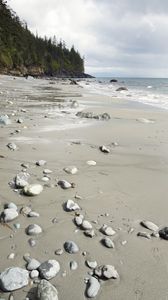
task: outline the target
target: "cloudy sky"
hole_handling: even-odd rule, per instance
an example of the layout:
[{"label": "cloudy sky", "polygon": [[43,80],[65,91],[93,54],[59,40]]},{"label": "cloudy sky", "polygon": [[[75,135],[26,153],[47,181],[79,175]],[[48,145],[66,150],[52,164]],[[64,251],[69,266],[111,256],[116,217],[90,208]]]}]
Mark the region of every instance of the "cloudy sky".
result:
[{"label": "cloudy sky", "polygon": [[61,37],[65,41],[67,46],[70,47],[74,44],[76,49],[78,49],[81,55],[85,57],[85,72],[95,75],[104,76],[129,76],[133,77],[137,76],[144,77],[168,77],[168,0],[7,0],[8,3],[21,19],[26,20],[31,31],[43,37],[46,35],[48,37],[56,35],[58,41]]}]

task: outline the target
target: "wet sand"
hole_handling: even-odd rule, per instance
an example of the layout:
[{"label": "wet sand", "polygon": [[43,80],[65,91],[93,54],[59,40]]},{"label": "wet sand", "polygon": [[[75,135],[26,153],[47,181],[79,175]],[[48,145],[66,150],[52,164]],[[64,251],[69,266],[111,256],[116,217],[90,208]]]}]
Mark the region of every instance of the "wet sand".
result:
[{"label": "wet sand", "polygon": [[[55,259],[59,261],[61,269],[58,275],[50,281],[57,288],[59,300],[64,300],[68,299],[81,300],[85,299],[86,285],[84,281],[90,270],[85,263],[87,259],[97,261],[98,265],[110,264],[114,265],[121,279],[102,281],[100,291],[95,298],[99,300],[119,300],[128,299],[134,300],[168,300],[167,278],[168,274],[167,249],[167,241],[157,238],[148,239],[136,236],[139,231],[151,232],[140,225],[141,220],[150,220],[161,228],[168,225],[167,213],[168,205],[167,199],[168,149],[168,115],[166,111],[105,96],[90,94],[78,85],[70,85],[68,81],[53,81],[28,79],[0,76],[0,114],[8,114],[13,124],[0,127],[0,200],[2,212],[5,203],[14,202],[20,209],[27,204],[40,214],[40,218],[29,218],[20,214],[17,219],[9,223],[11,229],[1,223],[0,246],[0,273],[7,267],[16,266],[25,268],[24,254],[28,253],[41,262],[51,259]],[[41,183],[44,187],[43,193],[33,198],[21,195],[10,187],[9,182],[22,170],[21,163],[30,163],[27,171],[31,175],[29,183]],[[63,205],[69,198],[78,203],[85,218],[92,223],[96,236],[92,238],[86,237],[80,229],[72,222],[76,212],[65,212]],[[103,224],[110,225],[117,232],[112,239],[115,245],[115,249],[109,249],[102,245],[100,241],[104,236],[99,230]],[[77,118],[74,114],[81,110],[92,111],[96,113],[108,112],[112,118],[108,121],[89,120]],[[27,243],[30,237],[26,235],[25,230],[28,225],[33,223],[39,224],[43,229],[43,233],[36,238],[38,244],[33,248]],[[30,285],[13,293],[15,300],[30,299],[36,299],[35,293],[37,285],[30,281]],[[65,252],[60,256],[55,255],[55,249],[62,248],[65,240],[74,240],[80,248],[79,253],[71,255]],[[75,183],[75,188],[63,190],[56,184],[62,178]],[[48,186],[41,180],[44,167],[53,170]],[[64,172],[63,168],[73,164],[80,171],[75,175],[69,175]],[[14,142],[19,148],[15,151],[10,151],[6,146],[9,142]],[[70,270],[69,263],[73,260],[77,261],[79,266],[75,271]],[[47,164],[43,167],[36,167],[35,162],[41,159],[47,160]],[[102,153],[98,147],[102,145],[106,145],[110,150],[109,154]],[[97,162],[96,166],[88,166],[85,162],[89,160],[93,160]],[[72,100],[78,101],[79,107],[71,108]],[[7,257],[13,251],[16,257],[11,261]],[[15,223],[20,223],[21,228],[13,232]],[[154,121],[150,123],[143,123],[141,117]],[[2,293],[1,298],[8,299],[10,293]],[[16,122],[18,118],[24,119],[22,124]],[[81,196],[81,200],[75,199],[76,193]],[[113,146],[114,142],[118,142],[118,146]],[[56,217],[57,223],[51,222]],[[12,134],[19,129],[20,133]]]}]

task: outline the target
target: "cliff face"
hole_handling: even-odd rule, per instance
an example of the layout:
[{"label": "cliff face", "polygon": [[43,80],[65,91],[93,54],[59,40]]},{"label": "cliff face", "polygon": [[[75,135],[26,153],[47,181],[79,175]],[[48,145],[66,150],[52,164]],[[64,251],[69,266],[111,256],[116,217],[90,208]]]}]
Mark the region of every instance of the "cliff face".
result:
[{"label": "cliff face", "polygon": [[49,76],[64,76],[80,77],[85,76],[84,71],[84,61],[81,57],[78,51],[75,50],[73,46],[70,50],[65,46],[65,42],[57,42],[55,37],[52,39],[43,39],[37,36],[35,36],[30,32],[25,23],[21,22],[18,16],[7,5],[5,0],[0,0],[0,73],[9,74],[21,76],[21,75],[42,76],[46,75]]}]

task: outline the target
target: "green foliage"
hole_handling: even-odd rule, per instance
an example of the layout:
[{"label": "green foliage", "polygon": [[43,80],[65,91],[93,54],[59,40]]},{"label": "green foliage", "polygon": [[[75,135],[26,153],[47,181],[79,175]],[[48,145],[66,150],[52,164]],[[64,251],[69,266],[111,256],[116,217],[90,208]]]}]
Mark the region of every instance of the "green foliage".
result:
[{"label": "green foliage", "polygon": [[49,38],[42,39],[41,37],[35,36],[30,32],[25,23],[21,22],[17,15],[8,7],[5,0],[0,0],[0,68],[17,69],[25,67],[28,69],[35,67],[42,69],[46,75],[54,75],[63,74],[68,75],[72,73],[77,74],[84,72],[84,61],[81,57],[79,53],[72,47],[70,50],[66,47],[65,42],[61,41],[58,43],[54,35],[53,39]]}]

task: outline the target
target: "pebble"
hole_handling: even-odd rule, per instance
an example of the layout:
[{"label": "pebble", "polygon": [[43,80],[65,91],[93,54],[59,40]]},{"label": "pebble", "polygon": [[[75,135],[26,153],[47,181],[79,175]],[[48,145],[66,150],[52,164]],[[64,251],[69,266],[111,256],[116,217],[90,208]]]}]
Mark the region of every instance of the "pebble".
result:
[{"label": "pebble", "polygon": [[51,179],[50,178],[46,176],[45,176],[41,178],[42,181],[47,182]]},{"label": "pebble", "polygon": [[150,221],[143,220],[143,222],[142,220],[140,224],[144,227],[152,231],[156,231],[155,232],[159,230],[159,227],[157,225]]},{"label": "pebble", "polygon": [[16,122],[20,124],[24,122],[22,118],[18,118],[18,120]]},{"label": "pebble", "polygon": [[48,169],[44,169],[43,172],[43,174],[47,175],[52,173],[52,170]]},{"label": "pebble", "polygon": [[90,277],[87,283],[86,294],[88,298],[92,298],[96,297],[100,289],[100,284],[98,280],[94,277]]},{"label": "pebble", "polygon": [[107,237],[103,238],[102,241],[103,245],[104,245],[108,248],[115,248],[114,242],[109,238]]},{"label": "pebble", "polygon": [[32,236],[37,235],[41,233],[42,233],[42,229],[39,225],[35,224],[31,224],[27,227],[26,232],[27,234],[31,236],[32,234]]},{"label": "pebble", "polygon": [[152,232],[151,235],[152,237],[159,238],[159,233],[157,232]]},{"label": "pebble", "polygon": [[10,253],[12,254],[9,254],[7,258],[13,260],[15,257],[15,253]]},{"label": "pebble", "polygon": [[28,169],[29,168],[29,164],[27,163],[23,163],[22,162],[21,167]]},{"label": "pebble", "polygon": [[75,175],[78,171],[77,167],[75,166],[69,166],[63,169],[67,174],[70,174]]},{"label": "pebble", "polygon": [[40,214],[34,211],[30,211],[28,214],[28,217],[39,217],[40,215]]},{"label": "pebble", "polygon": [[39,276],[39,271],[37,270],[32,270],[30,273],[30,278],[33,279],[40,277]]},{"label": "pebble", "polygon": [[67,189],[72,188],[72,184],[65,180],[60,180],[59,182],[58,180],[58,185],[63,189]]},{"label": "pebble", "polygon": [[72,200],[68,199],[70,200],[67,200],[66,204],[65,202],[65,207],[66,211],[73,211],[80,210],[80,209],[79,205]]},{"label": "pebble", "polygon": [[96,161],[92,160],[90,160],[86,162],[87,164],[87,165],[91,166],[95,166],[97,164]]},{"label": "pebble", "polygon": [[30,271],[38,269],[38,268],[41,264],[39,261],[33,258],[32,260],[30,257],[30,260],[27,265],[26,267],[28,271]]},{"label": "pebble", "polygon": [[166,227],[162,228],[159,232],[159,236],[163,239],[168,240],[168,227]]},{"label": "pebble", "polygon": [[25,172],[20,172],[20,173],[16,175],[15,180],[14,178],[16,188],[23,188],[28,185],[28,179],[30,178],[30,174]]},{"label": "pebble", "polygon": [[95,236],[95,231],[92,229],[88,229],[90,230],[85,230],[84,233],[85,235],[91,238]]},{"label": "pebble", "polygon": [[63,249],[57,249],[56,251],[55,249],[55,254],[58,255],[62,255],[63,253]]},{"label": "pebble", "polygon": [[81,226],[84,218],[84,216],[80,214],[80,215],[75,217],[74,220],[74,221],[77,226]]},{"label": "pebble", "polygon": [[11,142],[7,144],[7,146],[9,149],[14,151],[17,150],[17,147],[15,143]]},{"label": "pebble", "polygon": [[71,261],[70,264],[70,269],[72,270],[76,270],[78,267],[78,263],[75,261]]},{"label": "pebble", "polygon": [[85,220],[83,221],[81,227],[82,225],[82,229],[87,230],[88,230],[92,229],[92,225],[89,221]]},{"label": "pebble", "polygon": [[23,189],[23,193],[28,196],[35,196],[40,194],[43,190],[43,186],[39,184],[32,184],[25,186]]},{"label": "pebble", "polygon": [[9,115],[1,115],[0,118],[0,124],[4,125],[8,125],[11,124],[11,121],[9,117],[7,116]]},{"label": "pebble", "polygon": [[97,267],[97,262],[95,261],[88,261],[87,259],[86,263],[89,268],[94,269]]},{"label": "pebble", "polygon": [[71,254],[77,253],[79,251],[79,247],[78,246],[75,242],[71,241],[67,241],[64,243],[64,247],[66,251],[67,252]]},{"label": "pebble", "polygon": [[44,262],[39,266],[38,270],[40,274],[40,277],[43,279],[49,280],[56,276],[57,274],[60,270],[60,265],[58,261],[54,260],[48,260]]},{"label": "pebble", "polygon": [[28,242],[31,247],[35,247],[37,243],[36,240],[35,240],[31,238],[28,240]]},{"label": "pebble", "polygon": [[44,160],[40,160],[36,162],[36,165],[39,166],[44,166],[47,162]]},{"label": "pebble", "polygon": [[58,300],[58,294],[57,290],[51,283],[46,280],[41,280],[37,287],[37,299],[42,300]]},{"label": "pebble", "polygon": [[29,274],[27,270],[17,267],[12,267],[4,270],[0,275],[0,287],[2,290],[7,292],[16,290],[28,285],[29,281]]},{"label": "pebble", "polygon": [[17,207],[15,203],[11,202],[7,204],[5,204],[5,208],[13,209],[17,211],[18,208]]},{"label": "pebble", "polygon": [[137,236],[144,237],[144,238],[151,239],[151,237],[149,233],[143,232],[139,232],[138,231]]},{"label": "pebble", "polygon": [[12,221],[18,217],[18,213],[15,209],[11,208],[6,208],[8,209],[4,209],[4,210],[1,214],[1,218],[3,221],[4,222],[8,222]]},{"label": "pebble", "polygon": [[100,151],[104,153],[110,153],[110,150],[105,146],[103,145],[99,147]]},{"label": "pebble", "polygon": [[76,194],[75,193],[75,197],[74,195],[75,199],[82,200],[82,197],[80,195]]},{"label": "pebble", "polygon": [[104,225],[100,228],[100,231],[104,234],[108,236],[112,236],[115,235],[116,232],[109,226],[105,225],[107,224],[102,224]]},{"label": "pebble", "polygon": [[107,279],[113,278],[114,279],[118,279],[119,277],[119,275],[114,266],[110,265],[104,265],[102,269],[102,275]]},{"label": "pebble", "polygon": [[31,212],[31,208],[27,206],[25,206],[21,208],[20,213],[26,216],[29,216],[27,215]]}]

